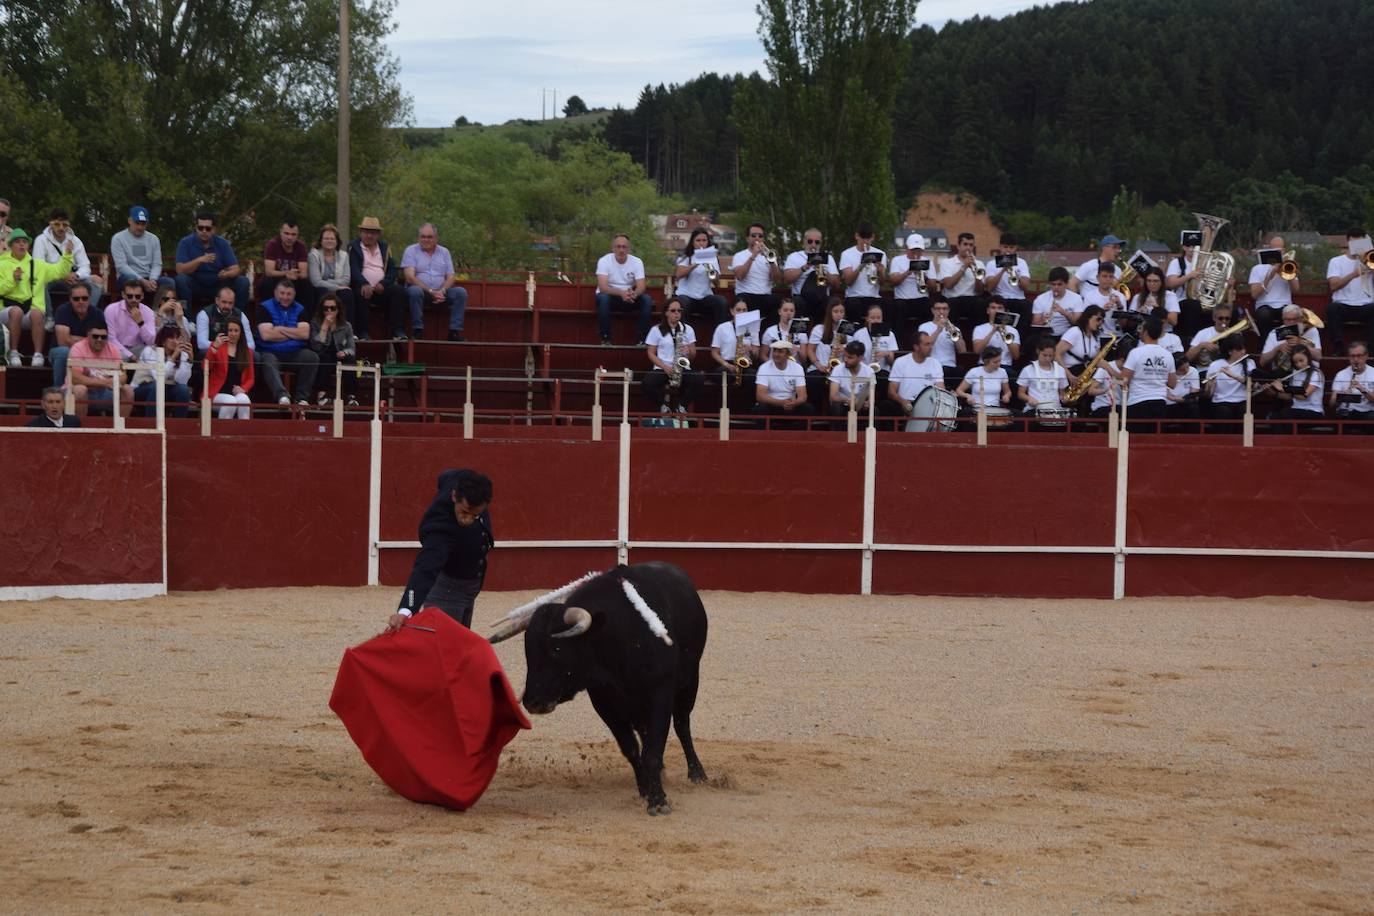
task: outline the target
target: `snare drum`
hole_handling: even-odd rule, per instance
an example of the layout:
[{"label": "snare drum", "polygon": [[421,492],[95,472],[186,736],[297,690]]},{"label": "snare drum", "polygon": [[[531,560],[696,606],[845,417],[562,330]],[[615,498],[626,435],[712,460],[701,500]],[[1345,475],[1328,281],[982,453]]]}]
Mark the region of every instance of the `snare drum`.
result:
[{"label": "snare drum", "polygon": [[1013,414],[1009,409],[998,406],[982,406],[978,408],[986,415],[986,427],[992,429],[1009,427],[1013,421]]},{"label": "snare drum", "polygon": [[1038,406],[1035,411],[1037,422],[1040,426],[1048,428],[1061,428],[1067,426],[1070,418],[1074,417],[1074,412],[1072,408],[1057,406]]},{"label": "snare drum", "polygon": [[945,390],[931,386],[926,388],[914,399],[912,409],[912,418],[906,422],[905,432],[922,432],[933,431],[947,432],[955,429],[958,410],[958,400],[953,394]]}]

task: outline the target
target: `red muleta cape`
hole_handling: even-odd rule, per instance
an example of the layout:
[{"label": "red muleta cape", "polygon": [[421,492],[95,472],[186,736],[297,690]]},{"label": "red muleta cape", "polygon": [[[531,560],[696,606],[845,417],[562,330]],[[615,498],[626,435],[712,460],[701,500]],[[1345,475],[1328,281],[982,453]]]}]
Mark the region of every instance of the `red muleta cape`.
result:
[{"label": "red muleta cape", "polygon": [[328,705],[341,719],[369,765],[390,788],[409,800],[465,810],[478,800],[494,776],[502,749],[522,729],[531,728],[489,642],[436,608],[425,607],[394,635],[382,635],[345,651]]}]

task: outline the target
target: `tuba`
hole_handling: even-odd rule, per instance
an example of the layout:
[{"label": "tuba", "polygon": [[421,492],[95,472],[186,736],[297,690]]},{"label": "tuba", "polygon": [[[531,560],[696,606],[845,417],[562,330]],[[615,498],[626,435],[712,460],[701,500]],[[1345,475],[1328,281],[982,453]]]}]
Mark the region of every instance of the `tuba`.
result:
[{"label": "tuba", "polygon": [[1196,250],[1197,266],[1200,276],[1188,282],[1186,289],[1189,298],[1196,299],[1204,310],[1210,310],[1225,299],[1228,292],[1228,283],[1234,272],[1235,260],[1229,253],[1211,250],[1220,229],[1230,221],[1225,219],[1195,212],[1202,235],[1201,243]]}]

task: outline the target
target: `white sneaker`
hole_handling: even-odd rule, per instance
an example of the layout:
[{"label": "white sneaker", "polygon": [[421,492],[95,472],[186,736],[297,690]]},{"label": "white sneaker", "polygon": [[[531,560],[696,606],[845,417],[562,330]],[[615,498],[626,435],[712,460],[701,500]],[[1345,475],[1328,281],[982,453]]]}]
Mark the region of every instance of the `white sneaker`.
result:
[{"label": "white sneaker", "polygon": [[20,368],[22,365],[22,360],[19,352],[11,349],[8,353],[8,365],[13,368]]},{"label": "white sneaker", "polygon": [[331,403],[331,398],[323,392],[320,392],[317,397],[317,405],[321,408],[329,407]]},{"label": "white sneaker", "polygon": [[666,415],[670,413],[670,409],[668,403],[662,403],[660,411],[662,415]]},{"label": "white sneaker", "polygon": [[35,368],[43,367],[45,364],[45,359],[42,353],[34,353],[31,359],[31,366]]},{"label": "white sneaker", "polygon": [[284,395],[284,396],[279,397],[277,402],[280,406],[287,407],[291,406],[291,401],[289,397]]}]

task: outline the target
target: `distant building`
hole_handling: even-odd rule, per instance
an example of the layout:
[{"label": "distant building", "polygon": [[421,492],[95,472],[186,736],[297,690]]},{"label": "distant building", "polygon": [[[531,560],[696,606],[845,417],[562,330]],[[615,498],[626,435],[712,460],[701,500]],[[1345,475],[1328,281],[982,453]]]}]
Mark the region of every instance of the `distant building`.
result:
[{"label": "distant building", "polygon": [[904,223],[895,230],[893,238],[893,246],[895,250],[904,251],[906,238],[913,233],[921,234],[925,239],[927,251],[948,251],[950,243],[947,230],[936,227],[910,227]]},{"label": "distant building", "polygon": [[738,239],[737,231],[732,227],[712,222],[710,214],[694,211],[686,213],[672,213],[664,215],[653,215],[651,219],[658,245],[666,251],[680,251],[685,247],[692,232],[698,228],[707,229],[719,249],[726,252],[733,251]]}]

